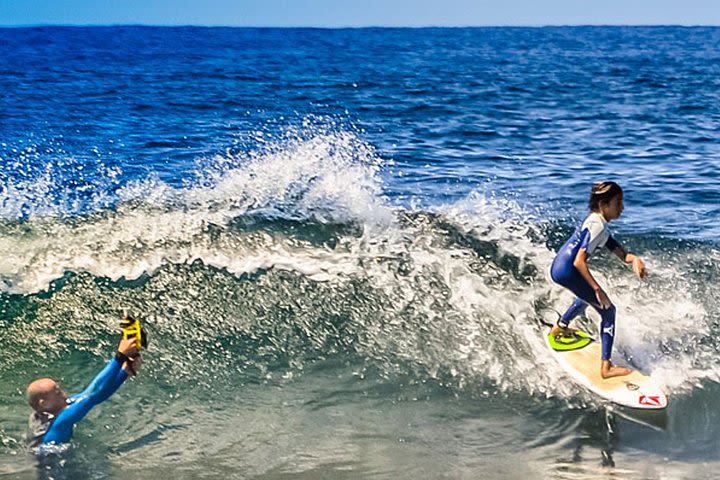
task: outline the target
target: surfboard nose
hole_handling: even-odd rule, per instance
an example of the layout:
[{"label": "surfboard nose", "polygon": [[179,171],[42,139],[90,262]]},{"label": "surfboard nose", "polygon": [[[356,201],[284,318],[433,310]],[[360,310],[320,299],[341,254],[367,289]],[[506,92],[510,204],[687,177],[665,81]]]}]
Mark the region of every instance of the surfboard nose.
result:
[{"label": "surfboard nose", "polygon": [[624,401],[617,402],[628,407],[640,409],[663,409],[667,407],[668,403],[667,397],[661,389],[648,377],[644,377],[642,382],[636,382],[632,380],[627,380],[623,382],[625,387],[623,392],[618,392],[618,396]]},{"label": "surfboard nose", "polygon": [[662,409],[667,407],[667,398],[664,394],[660,393],[653,394],[640,394],[638,398],[638,405],[648,409]]}]

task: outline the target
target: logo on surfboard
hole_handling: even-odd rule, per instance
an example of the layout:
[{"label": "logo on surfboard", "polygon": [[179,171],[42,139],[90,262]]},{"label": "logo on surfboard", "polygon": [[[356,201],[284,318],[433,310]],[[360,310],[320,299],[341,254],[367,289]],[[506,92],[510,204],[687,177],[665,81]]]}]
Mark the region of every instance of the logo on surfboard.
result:
[{"label": "logo on surfboard", "polygon": [[638,385],[631,382],[625,382],[627,388],[631,391],[635,391],[639,389],[639,387]]},{"label": "logo on surfboard", "polygon": [[639,402],[640,405],[643,405],[660,407],[661,405],[659,396],[640,395]]}]

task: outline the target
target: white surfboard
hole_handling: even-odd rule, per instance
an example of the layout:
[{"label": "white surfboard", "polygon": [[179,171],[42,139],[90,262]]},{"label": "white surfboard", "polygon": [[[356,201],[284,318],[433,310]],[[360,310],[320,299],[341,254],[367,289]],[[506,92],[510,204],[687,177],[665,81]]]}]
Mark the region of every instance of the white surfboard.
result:
[{"label": "white surfboard", "polygon": [[558,362],[571,377],[577,382],[599,396],[616,404],[626,407],[645,410],[657,410],[666,409],[668,402],[667,397],[659,386],[649,377],[637,371],[625,376],[603,379],[600,374],[601,345],[592,339],[585,332],[577,331],[571,335],[553,338],[549,334],[545,335],[546,344]]}]

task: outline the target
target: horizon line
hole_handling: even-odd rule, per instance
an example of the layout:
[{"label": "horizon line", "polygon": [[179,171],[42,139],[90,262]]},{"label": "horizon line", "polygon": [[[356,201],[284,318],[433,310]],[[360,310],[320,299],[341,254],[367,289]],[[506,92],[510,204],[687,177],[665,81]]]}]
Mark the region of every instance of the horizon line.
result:
[{"label": "horizon line", "polygon": [[358,26],[348,25],[242,25],[177,23],[179,24],[131,23],[38,23],[36,24],[0,24],[0,28],[39,28],[52,27],[73,28],[96,27],[140,27],[173,28],[236,28],[259,29],[317,29],[321,30],[378,29],[457,29],[490,28],[539,28],[587,27],[591,28],[604,27],[659,27],[700,28],[713,28],[720,27],[720,24],[643,24],[601,23],[593,24],[589,23],[569,24],[498,24],[476,25],[365,25]]}]

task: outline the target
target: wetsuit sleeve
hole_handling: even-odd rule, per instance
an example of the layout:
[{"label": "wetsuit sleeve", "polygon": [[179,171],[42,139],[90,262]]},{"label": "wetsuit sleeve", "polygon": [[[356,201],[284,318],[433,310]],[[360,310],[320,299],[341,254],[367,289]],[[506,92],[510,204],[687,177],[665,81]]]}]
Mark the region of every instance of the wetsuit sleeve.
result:
[{"label": "wetsuit sleeve", "polygon": [[584,249],[587,251],[591,240],[591,236],[590,231],[587,227],[580,232],[579,239],[580,240],[578,250],[580,249]]},{"label": "wetsuit sleeve", "polygon": [[620,247],[620,244],[611,236],[610,235],[605,245],[607,249],[611,252],[613,252],[618,248]]},{"label": "wetsuit sleeve", "polygon": [[127,377],[127,373],[122,369],[120,362],[116,359],[112,359],[82,393],[72,398],[72,403],[61,412],[53,422],[50,428],[43,438],[43,443],[67,443],[72,436],[74,425],[84,418],[93,407],[105,400],[115,392]]},{"label": "wetsuit sleeve", "polygon": [[[95,378],[87,388],[80,394],[76,397],[81,398],[86,395],[92,395],[95,391],[95,405],[103,402],[113,394],[128,377],[128,373],[122,368],[122,364],[115,358],[105,366],[105,367]],[[116,368],[114,364],[120,365],[120,368]]]},{"label": "wetsuit sleeve", "polygon": [[[584,248],[588,254],[592,254],[598,246],[601,246],[606,238],[606,231],[603,224],[597,221],[589,221],[584,225],[583,232],[583,241],[580,248]],[[587,237],[584,236],[587,231]]]}]

